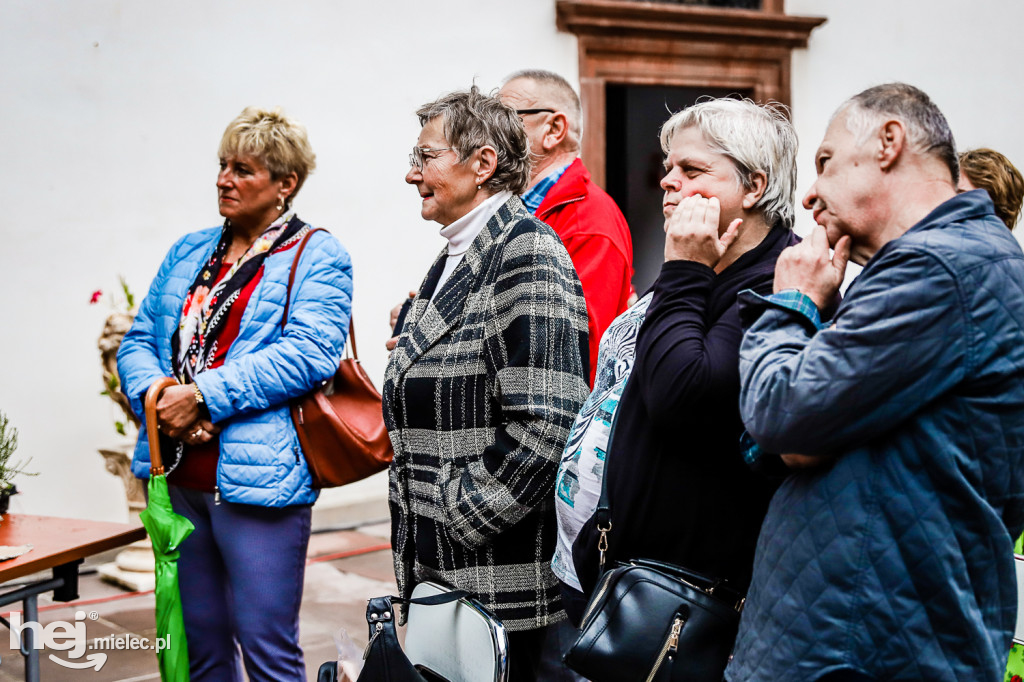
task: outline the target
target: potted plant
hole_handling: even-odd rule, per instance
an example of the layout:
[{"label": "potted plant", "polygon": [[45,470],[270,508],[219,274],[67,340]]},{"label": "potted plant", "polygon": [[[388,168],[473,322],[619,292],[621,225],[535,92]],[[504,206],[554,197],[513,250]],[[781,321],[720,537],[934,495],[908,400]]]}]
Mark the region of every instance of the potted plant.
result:
[{"label": "potted plant", "polygon": [[0,514],[7,514],[10,497],[18,492],[13,481],[14,477],[20,474],[31,476],[38,474],[26,472],[25,467],[31,460],[14,460],[14,454],[18,445],[18,434],[17,429],[10,425],[7,415],[0,410]]}]

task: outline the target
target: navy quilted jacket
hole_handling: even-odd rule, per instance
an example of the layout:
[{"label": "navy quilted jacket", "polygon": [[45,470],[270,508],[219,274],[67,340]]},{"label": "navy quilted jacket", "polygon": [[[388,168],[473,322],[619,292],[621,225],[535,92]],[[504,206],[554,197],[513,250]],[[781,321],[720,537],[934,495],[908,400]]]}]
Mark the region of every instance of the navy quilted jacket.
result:
[{"label": "navy quilted jacket", "polygon": [[[216,483],[226,501],[272,507],[312,503],[317,497],[286,405],[288,400],[306,393],[337,370],[348,328],[352,288],[350,256],[332,235],[318,231],[311,238],[298,264],[287,324],[282,335],[281,325],[287,281],[295,253],[295,248],[265,258],[263,274],[243,314],[238,336],[228,351],[225,364],[195,377],[215,423],[222,427]],[[202,264],[209,259],[220,238],[220,226],[186,235],[172,247],[161,266],[117,355],[123,389],[137,415],[143,416],[143,399],[150,385],[158,378],[172,376],[171,337],[177,330],[184,299]],[[132,464],[134,475],[148,478],[150,464],[144,419]]]},{"label": "navy quilted jacket", "polygon": [[823,467],[791,474],[774,496],[758,542],[753,578],[728,680],[814,680],[830,670],[851,669],[880,680],[1001,680],[1016,616],[1016,588],[1012,543],[1024,526],[1024,254],[981,190],[950,198],[904,235],[881,248],[850,287],[830,329],[818,332],[802,316],[745,294],[747,331],[741,349],[741,414],[749,431],[767,451],[812,454],[829,460]]}]

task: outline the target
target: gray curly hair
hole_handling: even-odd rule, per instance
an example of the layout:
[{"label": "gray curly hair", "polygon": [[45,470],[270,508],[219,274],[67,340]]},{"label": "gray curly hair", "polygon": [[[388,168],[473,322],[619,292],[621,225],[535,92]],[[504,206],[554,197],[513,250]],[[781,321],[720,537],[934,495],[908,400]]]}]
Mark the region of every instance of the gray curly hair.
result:
[{"label": "gray curly hair", "polygon": [[528,186],[530,175],[529,143],[521,120],[515,110],[502,103],[497,97],[485,95],[474,85],[469,90],[452,92],[420,107],[416,113],[422,126],[441,115],[445,139],[457,153],[460,163],[465,162],[476,149],[490,145],[497,153],[496,171],[483,185],[493,193],[507,190],[520,195]]}]

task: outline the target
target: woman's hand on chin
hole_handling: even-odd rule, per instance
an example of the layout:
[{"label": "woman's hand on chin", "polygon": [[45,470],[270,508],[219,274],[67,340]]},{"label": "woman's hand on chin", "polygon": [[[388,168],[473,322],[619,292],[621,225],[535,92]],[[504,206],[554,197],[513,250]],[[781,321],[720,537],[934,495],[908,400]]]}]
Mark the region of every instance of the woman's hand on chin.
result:
[{"label": "woman's hand on chin", "polygon": [[174,438],[182,439],[188,433],[188,429],[199,421],[200,415],[193,387],[189,385],[177,385],[166,388],[161,395],[157,403],[157,417],[160,431]]},{"label": "woman's hand on chin", "polygon": [[683,199],[665,222],[666,241],[665,246],[665,261],[683,260],[697,262],[713,268],[718,264],[736,238],[742,219],[734,219],[724,232],[719,235],[719,222],[721,211],[720,200],[716,197],[706,198],[697,194]]}]

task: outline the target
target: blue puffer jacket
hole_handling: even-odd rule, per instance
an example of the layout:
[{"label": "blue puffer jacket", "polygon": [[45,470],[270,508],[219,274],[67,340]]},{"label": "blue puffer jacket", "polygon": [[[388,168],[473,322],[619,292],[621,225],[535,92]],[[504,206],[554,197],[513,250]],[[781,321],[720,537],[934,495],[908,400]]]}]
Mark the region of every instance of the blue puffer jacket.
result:
[{"label": "blue puffer jacket", "polygon": [[[306,393],[336,371],[344,345],[350,316],[352,281],[350,256],[332,235],[318,231],[310,239],[298,265],[284,334],[280,326],[289,273],[295,254],[294,248],[266,257],[263,274],[244,311],[238,336],[231,346],[223,366],[199,374],[195,380],[203,394],[214,422],[222,427],[216,483],[224,499],[233,502],[272,507],[312,503],[317,497],[286,405],[288,400]],[[202,264],[209,259],[220,237],[220,226],[186,235],[172,247],[160,268],[119,351],[118,366],[123,388],[136,414],[143,415],[143,401],[149,386],[160,377],[172,376],[171,337],[177,330],[184,299]],[[149,476],[150,461],[144,422],[132,462],[133,473],[142,479]]]},{"label": "blue puffer jacket", "polygon": [[826,672],[849,668],[878,680],[1002,680],[1017,607],[1013,542],[1024,526],[1024,254],[981,190],[950,198],[902,236],[881,247],[849,289],[829,329],[819,331],[798,313],[744,295],[750,325],[741,347],[741,414],[750,433],[769,451],[823,456],[822,466],[790,474],[773,499],[758,542],[753,579],[727,679],[781,682],[815,680]]}]

